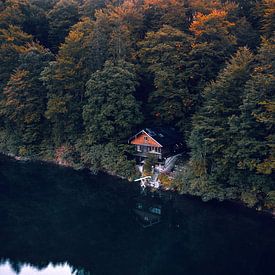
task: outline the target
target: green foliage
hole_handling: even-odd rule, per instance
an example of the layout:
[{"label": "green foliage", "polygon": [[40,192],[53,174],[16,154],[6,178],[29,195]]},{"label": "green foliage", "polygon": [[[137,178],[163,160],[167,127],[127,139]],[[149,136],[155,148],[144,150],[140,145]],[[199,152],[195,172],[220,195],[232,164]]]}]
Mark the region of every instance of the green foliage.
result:
[{"label": "green foliage", "polygon": [[139,109],[140,107],[139,103],[135,100],[134,94],[137,83],[137,77],[133,65],[123,61],[118,61],[116,64],[109,61],[105,63],[103,70],[95,72],[91,77],[87,84],[86,96],[87,102],[84,106],[83,113],[84,124],[86,129],[85,134],[88,143],[92,144],[97,143],[104,143],[110,141],[118,142],[127,140],[133,129],[142,122],[142,115]]},{"label": "green foliage", "polygon": [[[57,158],[58,153],[63,154],[60,160],[77,168],[87,167],[94,171],[103,170],[129,179],[136,174],[134,162],[127,159],[129,147],[124,145],[133,133],[144,125],[170,125],[181,131],[188,143],[191,158],[179,171],[172,185],[181,192],[200,196],[205,200],[215,199],[223,200],[228,199],[241,200],[250,206],[263,204],[266,195],[266,206],[271,208],[273,202],[275,158],[274,135],[275,108],[274,97],[274,0],[233,0],[225,1],[191,0],[98,1],[54,0],[7,0],[0,3],[0,151],[50,160]],[[150,173],[154,161],[149,158],[145,164],[145,172]]]},{"label": "green foliage", "polygon": [[50,48],[56,53],[60,44],[64,42],[65,38],[69,31],[69,28],[79,21],[78,5],[77,1],[73,0],[59,0],[48,13],[47,16],[49,24],[49,38]]},{"label": "green foliage", "polygon": [[45,68],[41,75],[44,83],[48,90],[48,101],[47,105],[46,116],[52,123],[52,138],[54,143],[59,146],[64,142],[75,142],[77,138],[81,135],[83,126],[82,119],[82,111],[85,89],[85,85],[90,75],[91,71],[95,70],[91,59],[92,53],[89,44],[91,40],[91,31],[93,28],[93,24],[91,20],[87,18],[83,18],[79,23],[74,26],[66,38],[65,43],[61,46],[55,61],[50,63],[48,67]]},{"label": "green foliage", "polygon": [[157,162],[157,158],[153,154],[149,154],[143,166],[143,169],[144,175],[151,175],[152,173],[153,168]]},{"label": "green foliage", "polygon": [[182,29],[187,27],[188,22],[187,21],[186,11],[184,1],[180,0],[160,0],[156,1],[148,0],[144,0],[143,7],[144,19],[146,26],[149,31],[155,31],[159,29],[164,25],[169,25],[173,27]]},{"label": "green foliage", "polygon": [[42,83],[40,80],[40,73],[48,63],[52,57],[48,51],[39,45],[32,43],[34,44],[29,44],[25,47],[21,47],[20,51],[21,53],[19,61],[21,63],[15,72],[11,76],[4,90],[2,99],[0,102],[0,115],[4,120],[5,129],[9,129],[11,136],[16,136],[20,139],[20,143],[25,149],[21,150],[26,155],[29,149],[33,155],[36,145],[39,145],[43,138],[45,129],[47,127],[45,123],[44,113],[46,106],[45,102],[47,93],[45,88],[41,89]]},{"label": "green foliage", "polygon": [[[10,77],[11,73],[16,69],[19,64],[19,58],[21,49],[25,46],[32,41],[33,37],[28,34],[23,32],[19,27],[12,25],[5,29],[0,29],[0,58],[1,62],[0,73],[0,90],[2,93],[2,90],[5,85]],[[0,96],[1,98],[1,93]]]},{"label": "green foliage", "polygon": [[83,0],[81,5],[80,8],[80,14],[83,16],[87,16],[93,18],[95,17],[95,14],[96,10],[100,9],[104,7],[105,7],[105,2],[107,1],[103,0],[92,1],[90,0]]},{"label": "green foliage", "polygon": [[252,192],[243,192],[241,195],[241,199],[247,206],[251,207],[255,206],[258,201],[255,193],[254,195]]},{"label": "green foliage", "polygon": [[274,76],[275,70],[275,48],[273,42],[264,39],[262,45],[256,58],[257,64],[254,68],[254,70],[250,80],[246,83],[243,103],[241,107],[242,113],[240,121],[243,135],[239,142],[246,145],[246,150],[239,151],[245,158],[239,165],[244,168],[252,169],[256,168],[259,173],[271,175],[274,170],[274,134],[275,125],[274,90],[275,80]]},{"label": "green foliage", "polygon": [[263,16],[262,23],[262,30],[265,36],[269,37],[270,39],[273,35],[274,38],[275,22],[275,4],[273,0],[263,0],[262,3]]},{"label": "green foliage", "polygon": [[173,180],[171,180],[173,179],[166,174],[162,173],[158,176],[158,179],[161,183],[164,188],[171,188]]},{"label": "green foliage", "polygon": [[[204,104],[193,118],[193,128],[189,143],[191,150],[191,160],[189,164],[189,168],[184,171],[184,181],[178,184],[186,192],[208,198],[239,198],[252,208],[259,200],[257,194],[270,190],[274,184],[272,169],[273,148],[270,143],[274,120],[271,115],[272,108],[263,107],[262,101],[271,102],[273,97],[272,87],[274,87],[273,78],[273,57],[274,50],[271,43],[265,40],[256,58],[246,48],[240,49],[227,66],[220,74],[216,81],[210,84],[205,90],[204,95],[205,99]],[[241,192],[240,196],[236,195],[236,191]],[[233,191],[231,196],[229,190]]]},{"label": "green foliage", "polygon": [[149,32],[144,40],[139,43],[140,48],[139,55],[142,61],[152,75],[154,80],[154,85],[155,89],[151,94],[149,98],[150,107],[155,120],[160,120],[160,123],[177,125],[183,132],[188,128],[188,117],[191,113],[192,108],[195,102],[195,96],[189,93],[187,82],[188,80],[188,75],[185,70],[187,55],[191,48],[191,40],[190,36],[177,29],[171,27],[171,26],[166,25],[156,32]]},{"label": "green foliage", "polygon": [[84,141],[79,144],[78,148],[80,152],[80,157],[81,163],[85,166],[83,167],[89,168],[92,172],[96,173],[100,170],[102,170],[115,175],[132,180],[138,175],[135,165],[135,161],[131,161],[127,159],[127,153],[129,149],[127,145],[121,144],[108,143],[108,144],[87,145]]},{"label": "green foliage", "polygon": [[[34,36],[38,40],[45,46],[48,46],[48,21],[46,15],[48,7],[47,5],[42,5],[41,1],[37,1],[33,0],[30,1],[26,0],[9,0],[5,1],[4,8],[0,13],[0,26],[6,28],[10,25],[15,25],[21,28],[25,32]],[[51,1],[47,0],[49,6]]]},{"label": "green foliage", "polygon": [[275,191],[270,191],[270,193],[269,191],[265,200],[265,206],[271,209],[275,209]]}]

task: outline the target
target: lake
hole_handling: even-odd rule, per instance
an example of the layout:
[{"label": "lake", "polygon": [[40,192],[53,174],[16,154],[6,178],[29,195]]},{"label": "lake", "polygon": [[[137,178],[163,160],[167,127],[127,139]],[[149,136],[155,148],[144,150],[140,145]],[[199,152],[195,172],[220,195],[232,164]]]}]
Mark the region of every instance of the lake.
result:
[{"label": "lake", "polygon": [[163,212],[160,223],[148,228],[143,228],[133,213],[133,207],[137,198],[149,199],[158,195],[148,192],[147,196],[141,195],[138,185],[103,174],[95,176],[83,171],[77,171],[39,162],[25,163],[4,159],[0,160],[0,275],[67,275],[75,274],[80,275],[103,274],[152,275],[201,274],[205,275],[226,274],[264,275],[275,274],[275,220],[250,210],[226,203],[211,202],[203,203],[198,199],[179,196],[164,196],[161,200]]}]

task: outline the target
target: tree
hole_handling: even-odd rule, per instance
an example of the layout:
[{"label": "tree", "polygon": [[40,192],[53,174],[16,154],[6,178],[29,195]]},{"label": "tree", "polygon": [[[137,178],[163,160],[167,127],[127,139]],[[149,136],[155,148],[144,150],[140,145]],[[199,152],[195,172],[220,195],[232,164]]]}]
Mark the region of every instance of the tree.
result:
[{"label": "tree", "polygon": [[147,70],[152,74],[154,83],[154,90],[149,97],[149,101],[153,116],[163,124],[168,124],[172,123],[177,125],[182,131],[186,130],[185,126],[187,126],[188,120],[186,117],[192,108],[194,103],[195,99],[189,92],[187,84],[188,76],[185,71],[188,52],[191,50],[191,38],[186,34],[181,31],[170,26],[164,25],[159,31],[147,33],[146,38],[139,43],[140,48],[139,53],[139,57]]},{"label": "tree", "polygon": [[23,155],[27,154],[34,155],[37,151],[37,147],[43,139],[46,127],[44,114],[46,107],[46,99],[47,91],[42,85],[40,78],[40,73],[48,63],[52,57],[48,51],[38,44],[32,43],[21,49],[20,64],[16,71],[11,76],[4,90],[3,97],[0,104],[0,115],[5,121],[4,126],[11,138],[20,139],[17,145],[20,149],[19,153]]},{"label": "tree", "polygon": [[60,44],[64,42],[65,38],[67,35],[71,26],[72,26],[79,21],[78,5],[77,1],[73,0],[59,0],[50,11],[47,16],[49,23],[49,38],[50,48],[56,53]]},{"label": "tree", "polygon": [[25,33],[18,27],[14,26],[10,26],[6,29],[0,29],[0,58],[1,62],[0,73],[0,99],[4,87],[8,80],[12,71],[16,69],[20,63],[19,58],[21,49],[33,40],[32,36]]},{"label": "tree", "polygon": [[240,125],[239,127],[242,132],[242,136],[239,140],[240,153],[242,157],[242,161],[238,165],[244,169],[255,170],[259,173],[270,175],[274,172],[275,166],[274,136],[275,118],[275,102],[274,89],[275,79],[274,75],[275,71],[275,52],[274,41],[263,39],[261,47],[257,56],[256,57],[256,65],[251,78],[247,83],[245,87],[245,92],[242,107],[241,105],[242,114],[240,117]]},{"label": "tree", "polygon": [[190,26],[190,31],[193,33],[195,40],[192,44],[192,48],[189,54],[189,61],[187,69],[190,76],[190,88],[193,93],[201,94],[201,92],[209,81],[214,80],[218,73],[224,66],[226,60],[235,52],[236,38],[233,31],[235,24],[228,19],[228,13],[224,10],[215,10],[206,15],[198,12],[194,17],[194,19]]},{"label": "tree", "polygon": [[144,23],[148,31],[156,31],[164,25],[169,25],[173,27],[181,29],[183,28],[187,28],[187,19],[185,11],[184,1],[180,0],[145,0],[143,4],[143,8],[144,18],[145,22]]},{"label": "tree", "polygon": [[105,7],[106,0],[100,0],[94,1],[88,0],[84,0],[80,7],[80,15],[87,17],[85,16],[87,16],[94,19],[95,18],[95,14],[96,10],[101,9]]},{"label": "tree", "polygon": [[21,28],[25,32],[34,36],[34,38],[40,41],[44,46],[48,46],[47,41],[48,43],[48,22],[46,16],[47,11],[45,7],[38,2],[33,0],[9,0],[5,2],[5,8],[0,13],[0,28],[8,28],[9,25],[15,25]]},{"label": "tree", "polygon": [[139,7],[135,5],[135,2],[125,1],[122,5],[115,5],[115,3],[106,5],[106,8],[101,10],[96,11],[95,15],[96,19],[93,34],[93,40],[90,44],[94,50],[94,55],[96,58],[98,68],[102,68],[106,60],[116,60],[123,59],[128,61],[132,61],[134,53],[134,46],[136,42],[140,38],[142,31],[143,17]]},{"label": "tree", "polygon": [[85,89],[85,85],[88,80],[90,73],[96,69],[92,51],[90,45],[92,39],[93,23],[90,18],[83,18],[80,22],[73,26],[69,34],[66,38],[65,43],[61,45],[60,49],[55,61],[51,62],[47,68],[42,73],[42,79],[48,90],[48,101],[46,115],[52,124],[52,133],[53,143],[58,146],[60,146],[64,142],[74,143],[81,134],[83,129],[82,116],[82,111]]},{"label": "tree", "polygon": [[107,61],[102,70],[93,73],[87,84],[86,95],[87,102],[84,106],[83,111],[83,116],[85,128],[85,137],[87,144],[105,143],[110,141],[117,142],[125,141],[135,127],[141,123],[142,117],[140,110],[139,111],[140,105],[134,97],[135,88],[137,84],[137,77],[133,65],[124,61],[119,61],[115,63]]},{"label": "tree", "polygon": [[275,4],[273,0],[263,0],[263,22],[262,29],[265,36],[270,37],[274,36],[275,22]]},{"label": "tree", "polygon": [[[251,69],[251,64],[253,60],[253,56],[247,48],[241,48],[230,61],[225,68],[219,75],[216,81],[211,83],[205,90],[204,95],[205,102],[200,110],[194,115],[192,132],[189,141],[189,145],[191,149],[191,163],[194,173],[198,178],[197,184],[201,184],[199,177],[205,177],[203,185],[210,185],[207,189],[211,190],[211,185],[218,190],[220,185],[224,188],[244,183],[247,179],[239,173],[237,165],[237,155],[235,143],[236,134],[231,127],[232,120],[236,117],[240,115],[239,107],[242,101],[243,87],[249,78]],[[239,180],[238,184],[235,181]]]}]

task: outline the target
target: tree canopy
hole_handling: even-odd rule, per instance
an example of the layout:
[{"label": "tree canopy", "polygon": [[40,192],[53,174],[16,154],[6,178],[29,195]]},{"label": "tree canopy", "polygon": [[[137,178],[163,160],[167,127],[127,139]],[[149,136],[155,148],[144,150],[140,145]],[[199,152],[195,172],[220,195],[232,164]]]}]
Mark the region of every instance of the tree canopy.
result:
[{"label": "tree canopy", "polygon": [[131,150],[126,141],[135,131],[152,126],[172,126],[182,134],[184,143],[188,146],[186,154],[189,159],[183,166],[174,182],[175,187],[183,192],[201,196],[205,199],[215,198],[241,200],[251,206],[263,205],[273,208],[274,194],[274,41],[274,14],[275,8],[273,0],[121,0],[81,0],[7,0],[0,3],[0,151],[24,156],[58,160],[62,157],[77,167],[86,167],[94,171],[103,170],[129,178],[135,174],[135,164],[129,157]]}]

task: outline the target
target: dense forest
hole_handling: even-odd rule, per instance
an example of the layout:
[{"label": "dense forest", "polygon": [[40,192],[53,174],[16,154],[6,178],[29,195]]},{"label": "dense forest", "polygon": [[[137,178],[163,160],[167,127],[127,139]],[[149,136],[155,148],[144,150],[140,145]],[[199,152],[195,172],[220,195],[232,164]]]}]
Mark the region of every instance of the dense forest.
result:
[{"label": "dense forest", "polygon": [[172,184],[181,192],[201,196],[206,200],[216,198],[220,200],[229,199],[241,200],[250,206],[264,206],[275,209],[275,130],[275,46],[274,42],[275,0],[269,0],[116,0],[1,0],[0,8],[0,151],[28,158],[51,160],[60,158],[78,168],[86,167],[94,171],[104,170],[129,178],[135,174],[135,163],[127,157],[132,148],[127,145],[127,140],[134,132],[143,127],[172,125],[180,132],[187,146],[189,158],[182,166]]}]

